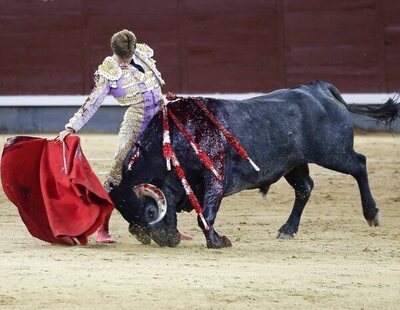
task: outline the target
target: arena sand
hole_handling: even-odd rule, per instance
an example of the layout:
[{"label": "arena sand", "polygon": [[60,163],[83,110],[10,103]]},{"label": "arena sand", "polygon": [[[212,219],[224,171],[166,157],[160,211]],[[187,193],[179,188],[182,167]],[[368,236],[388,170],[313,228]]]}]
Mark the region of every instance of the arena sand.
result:
[{"label": "arena sand", "polygon": [[[355,141],[356,149],[367,156],[371,189],[381,213],[381,227],[370,228],[362,216],[358,188],[354,178],[311,165],[311,174],[315,182],[315,187],[304,213],[298,236],[292,240],[275,240],[277,230],[286,220],[291,210],[294,193],[283,179],[273,186],[265,200],[257,191],[247,191],[224,199],[216,224],[217,229],[231,239],[234,247],[220,250],[206,249],[204,238],[196,223],[196,213],[178,215],[180,231],[194,236],[192,241],[184,241],[176,248],[161,248],[153,243],[149,246],[140,245],[128,232],[127,224],[115,210],[112,218],[111,229],[119,243],[111,245],[98,245],[91,239],[89,246],[55,246],[30,237],[16,210],[0,190],[0,275],[0,308],[7,309],[259,309],[400,309],[400,138],[389,134],[358,134]],[[101,179],[109,167],[116,143],[115,135],[83,135],[81,135],[84,152]],[[6,137],[2,134],[0,142],[4,144]]]}]

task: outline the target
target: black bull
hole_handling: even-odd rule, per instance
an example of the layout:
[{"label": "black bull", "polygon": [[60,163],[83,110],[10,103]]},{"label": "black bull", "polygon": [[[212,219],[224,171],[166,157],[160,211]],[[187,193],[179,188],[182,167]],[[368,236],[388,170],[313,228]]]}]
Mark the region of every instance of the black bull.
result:
[{"label": "black bull", "polygon": [[[189,182],[202,207],[202,212],[210,229],[206,229],[198,215],[198,223],[205,235],[208,248],[226,247],[231,245],[228,238],[217,233],[213,226],[222,198],[247,189],[259,188],[266,195],[270,186],[284,176],[295,192],[294,206],[286,223],[279,229],[278,238],[288,238],[296,235],[302,213],[313,188],[313,181],[309,173],[308,162],[355,177],[360,191],[363,214],[369,225],[375,226],[379,225],[378,211],[369,187],[366,166],[366,157],[353,150],[354,132],[351,113],[368,115],[379,121],[392,122],[399,116],[399,104],[390,98],[385,104],[372,106],[346,104],[337,89],[329,83],[317,81],[296,88],[279,90],[265,95],[240,101],[200,98],[212,114],[216,116],[223,126],[234,135],[260,169],[258,173],[247,161],[242,159],[231,144],[190,99],[176,101],[169,104],[169,108],[181,121],[200,147],[208,153],[223,177],[222,181],[218,181],[211,171],[204,167],[186,139],[170,120],[171,143]],[[151,121],[141,137],[140,144],[133,147],[125,160],[122,181],[110,194],[118,210],[130,224],[129,229],[141,242],[148,244],[152,239],[161,246],[175,247],[180,241],[180,234],[177,229],[177,212],[194,210],[174,169],[167,171],[162,149],[163,133],[162,115],[160,111]],[[152,183],[165,195],[167,206],[166,215],[154,223],[159,211],[154,200],[148,197],[138,197],[132,189],[137,184]],[[131,168],[128,168],[137,147],[141,152]]]}]

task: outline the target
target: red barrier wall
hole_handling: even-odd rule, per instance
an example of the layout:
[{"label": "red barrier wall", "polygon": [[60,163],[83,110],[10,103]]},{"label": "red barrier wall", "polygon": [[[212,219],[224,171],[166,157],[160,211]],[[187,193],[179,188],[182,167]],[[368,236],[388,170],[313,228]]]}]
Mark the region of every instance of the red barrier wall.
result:
[{"label": "red barrier wall", "polygon": [[396,0],[280,0],[153,0],[139,1],[121,0],[117,1],[101,0],[0,0],[0,95],[23,94],[84,94],[89,92],[93,82],[92,75],[103,58],[110,54],[109,39],[113,33],[123,28],[128,28],[135,32],[140,42],[145,42],[154,49],[158,67],[167,83],[164,89],[179,93],[208,92],[265,92],[317,79],[323,79],[333,82],[344,92],[379,92],[400,91],[400,1]]}]

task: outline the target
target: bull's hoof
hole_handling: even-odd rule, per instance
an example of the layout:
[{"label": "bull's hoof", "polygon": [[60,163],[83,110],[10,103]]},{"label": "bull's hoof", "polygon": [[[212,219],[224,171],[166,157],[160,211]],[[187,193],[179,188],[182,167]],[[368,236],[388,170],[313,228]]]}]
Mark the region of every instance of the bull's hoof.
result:
[{"label": "bull's hoof", "polygon": [[285,223],[278,231],[277,238],[280,239],[292,239],[296,236],[297,232],[297,229],[294,228],[287,223]]},{"label": "bull's hoof", "polygon": [[379,226],[380,219],[379,212],[378,212],[373,219],[369,219],[369,221],[367,218],[367,221],[368,225],[372,227],[376,227]]},{"label": "bull's hoof", "polygon": [[227,247],[231,247],[232,245],[231,241],[225,236],[218,236],[218,238],[213,238],[213,240],[207,240],[207,248],[216,249]]},{"label": "bull's hoof", "polygon": [[291,234],[287,234],[282,232],[278,232],[277,237],[277,239],[285,240],[289,239],[293,239],[296,235],[296,233]]}]

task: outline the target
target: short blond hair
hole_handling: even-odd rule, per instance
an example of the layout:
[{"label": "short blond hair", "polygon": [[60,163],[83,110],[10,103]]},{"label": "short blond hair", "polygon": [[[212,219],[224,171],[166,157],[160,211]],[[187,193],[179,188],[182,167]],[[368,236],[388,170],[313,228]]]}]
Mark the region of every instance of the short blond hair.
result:
[{"label": "short blond hair", "polygon": [[114,54],[115,54],[119,57],[124,58],[131,58],[133,55],[134,51],[136,47],[137,40],[135,34],[127,29],[124,29],[114,34],[111,39],[111,48]]}]

